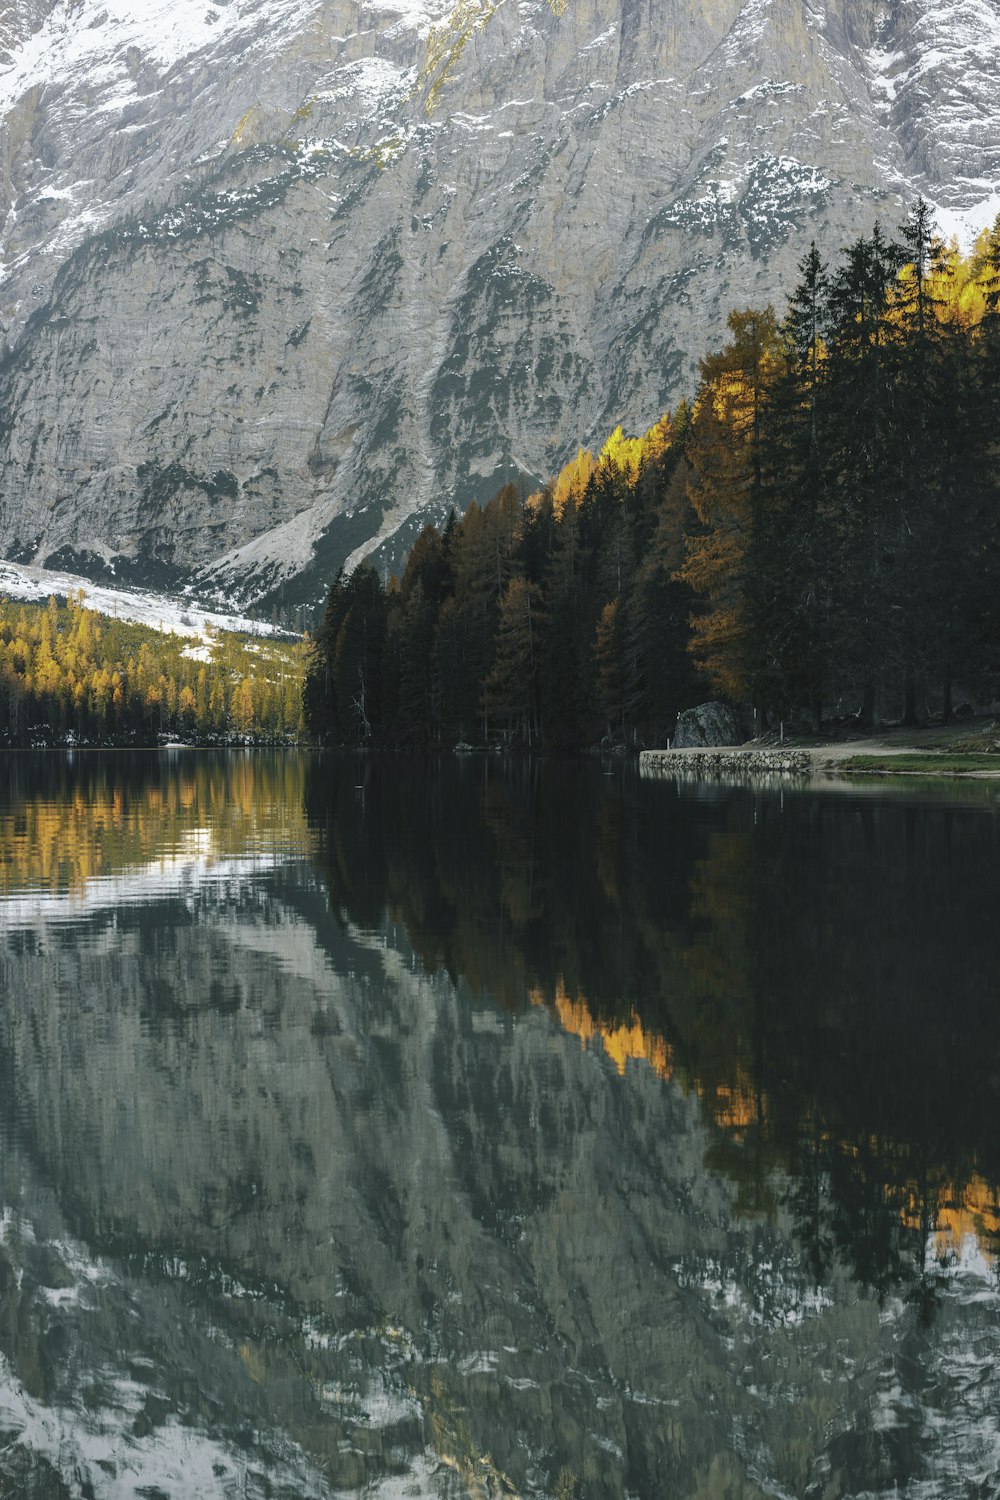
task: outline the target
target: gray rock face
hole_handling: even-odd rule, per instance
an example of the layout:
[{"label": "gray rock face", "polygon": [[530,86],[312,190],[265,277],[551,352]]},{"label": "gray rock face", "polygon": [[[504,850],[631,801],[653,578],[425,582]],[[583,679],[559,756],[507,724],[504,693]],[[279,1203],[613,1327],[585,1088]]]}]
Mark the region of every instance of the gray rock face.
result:
[{"label": "gray rock face", "polygon": [[947,227],[991,219],[1000,164],[997,0],[972,0],[960,10],[924,0],[884,8],[838,0],[666,0],[412,0],[158,0],[54,6],[47,0],[24,0],[6,12],[0,42],[0,211],[5,217],[0,308],[7,354],[0,382],[0,554],[154,579],[192,578],[246,598],[276,589],[310,598],[338,564],[375,548],[398,557],[422,522],[518,476],[530,484],[551,474],[580,443],[599,443],[618,421],[639,430],[695,385],[697,359],[721,334],[730,308],[774,299],[814,237],[832,252],[879,216],[893,224],[918,188],[943,209]]},{"label": "gray rock face", "polygon": [[743,744],[747,740],[747,735],[736,711],[727,704],[720,702],[710,702],[683,711],[678,717],[673,739],[673,747],[677,749],[711,746],[735,746]]}]

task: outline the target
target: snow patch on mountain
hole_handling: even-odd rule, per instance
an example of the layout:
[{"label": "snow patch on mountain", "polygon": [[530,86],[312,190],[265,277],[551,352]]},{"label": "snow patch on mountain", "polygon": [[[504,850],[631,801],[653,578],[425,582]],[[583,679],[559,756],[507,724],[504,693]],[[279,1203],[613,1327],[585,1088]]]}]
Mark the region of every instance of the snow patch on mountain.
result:
[{"label": "snow patch on mountain", "polygon": [[221,631],[251,635],[287,637],[288,633],[274,626],[239,614],[207,609],[194,601],[151,592],[117,589],[94,583],[77,575],[0,560],[0,597],[36,602],[51,597],[66,599],[82,596],[85,607],[106,616],[130,621],[164,633],[195,638],[207,643],[214,634]]},{"label": "snow patch on mountain", "polygon": [[388,28],[385,34],[391,36],[394,31],[412,30],[423,38],[450,13],[453,7],[449,0],[366,0],[364,8],[379,15],[395,19],[396,25]]},{"label": "snow patch on mountain", "polygon": [[400,524],[489,494],[512,470],[544,480],[581,440],[601,439],[619,419],[639,430],[694,385],[699,357],[721,335],[731,306],[780,299],[811,237],[831,256],[878,217],[892,231],[918,192],[937,206],[942,229],[967,245],[1000,204],[1000,0],[898,0],[890,7],[853,7],[844,0],[730,0],[723,6],[675,5],[670,22],[627,0],[78,0],[36,0],[40,30],[1,25],[0,102],[11,147],[1,192],[0,313],[12,357],[3,371],[9,437],[0,449],[0,540],[16,558],[119,557],[145,580],[185,578],[244,599],[315,567],[300,596],[312,601],[339,564],[381,545],[380,561],[412,534]]},{"label": "snow patch on mountain", "polygon": [[935,222],[939,232],[947,242],[954,238],[964,252],[968,253],[983,230],[993,225],[1000,213],[1000,191],[992,191],[977,204],[965,210],[955,210],[939,204],[933,205]]},{"label": "snow patch on mountain", "polygon": [[0,110],[5,109],[31,86],[51,87],[84,79],[89,89],[113,89],[111,93],[96,93],[92,107],[105,112],[122,106],[139,91],[133,75],[138,61],[146,60],[167,71],[181,60],[257,26],[264,10],[270,27],[294,17],[297,25],[305,22],[310,12],[318,9],[318,0],[235,0],[215,5],[203,0],[80,0],[74,6],[57,6],[6,67],[0,69]]}]

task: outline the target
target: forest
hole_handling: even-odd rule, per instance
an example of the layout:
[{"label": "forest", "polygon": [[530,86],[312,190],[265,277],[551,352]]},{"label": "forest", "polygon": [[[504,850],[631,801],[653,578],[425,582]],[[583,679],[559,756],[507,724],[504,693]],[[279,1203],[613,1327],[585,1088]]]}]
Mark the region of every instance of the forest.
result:
[{"label": "forest", "polygon": [[1000,680],[1000,546],[996,442],[1000,369],[1000,218],[966,254],[939,239],[927,204],[917,201],[894,239],[877,226],[828,263],[813,244],[780,318],[773,308],[733,312],[726,345],[701,361],[697,391],[637,439],[616,430],[596,456],[584,448],[542,491],[523,497],[513,486],[418,536],[400,576],[384,582],[369,565],[335,578],[314,643],[304,691],[307,724],[321,743],[359,746],[428,747],[464,744],[553,749],[666,744],[679,711],[711,695],[754,709],[760,729],[779,719],[819,730],[833,718],[865,724],[952,717],[958,694],[989,703]]},{"label": "forest", "polygon": [[169,737],[194,743],[292,742],[302,729],[302,684],[306,646],[296,642],[218,632],[205,642],[102,616],[87,608],[81,591],[61,604],[51,597],[46,604],[21,603],[0,597],[0,746],[19,747],[57,743],[154,745]]}]

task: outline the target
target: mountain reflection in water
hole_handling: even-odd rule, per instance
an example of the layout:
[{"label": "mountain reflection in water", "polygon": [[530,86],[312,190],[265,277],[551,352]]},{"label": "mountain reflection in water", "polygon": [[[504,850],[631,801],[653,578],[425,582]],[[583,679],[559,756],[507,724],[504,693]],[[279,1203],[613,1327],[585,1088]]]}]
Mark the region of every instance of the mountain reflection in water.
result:
[{"label": "mountain reflection in water", "polygon": [[7,757],[0,764],[0,1193],[0,1496],[396,1496],[709,1497],[990,1494],[1000,1468],[1000,1209],[997,804],[989,786],[921,797],[907,791],[715,792],[575,764],[186,754]]}]

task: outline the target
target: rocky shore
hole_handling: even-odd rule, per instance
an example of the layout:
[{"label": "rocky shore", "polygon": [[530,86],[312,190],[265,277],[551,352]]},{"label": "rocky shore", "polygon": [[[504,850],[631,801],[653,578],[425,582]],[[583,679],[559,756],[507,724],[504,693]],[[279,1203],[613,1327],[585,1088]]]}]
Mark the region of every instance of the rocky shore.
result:
[{"label": "rocky shore", "polygon": [[659,774],[712,780],[747,779],[776,776],[803,778],[812,777],[820,767],[811,750],[750,746],[727,748],[712,747],[669,750],[648,750],[640,752],[640,769],[645,774]]},{"label": "rocky shore", "polygon": [[946,749],[916,748],[911,744],[887,745],[878,741],[849,741],[803,746],[750,743],[727,747],[712,746],[648,750],[640,752],[640,769],[643,775],[735,783],[775,779],[783,783],[825,776],[890,775],[993,780],[1000,778],[1000,752],[995,757],[972,753],[949,753]]}]

